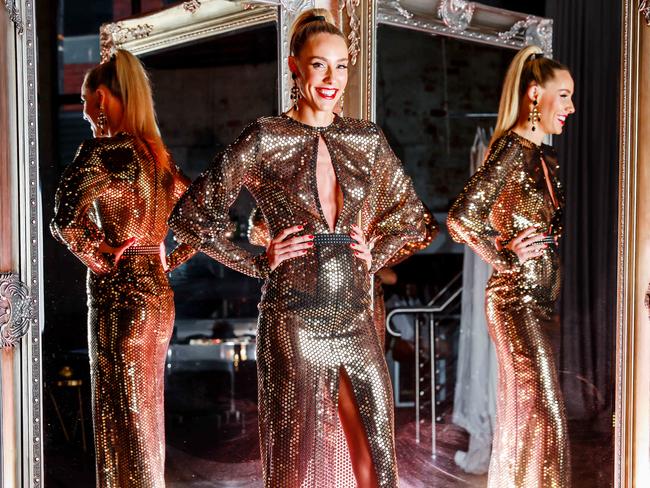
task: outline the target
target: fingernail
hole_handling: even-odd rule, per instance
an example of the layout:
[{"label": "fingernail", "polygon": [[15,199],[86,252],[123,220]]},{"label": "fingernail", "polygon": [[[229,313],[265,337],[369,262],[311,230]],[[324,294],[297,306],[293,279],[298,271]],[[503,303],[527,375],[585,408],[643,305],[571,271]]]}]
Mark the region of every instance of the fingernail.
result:
[{"label": "fingernail", "polygon": [[298,229],[302,229],[305,227],[302,225],[298,225]]},{"label": "fingernail", "polygon": [[354,248],[355,244],[353,242],[352,244],[351,242],[350,247]]},{"label": "fingernail", "polygon": [[355,251],[354,254],[356,256],[360,255],[359,254],[359,253]]},{"label": "fingernail", "polygon": [[308,246],[312,246],[315,244],[312,242],[308,242],[308,244],[307,242]]},{"label": "fingernail", "polygon": [[314,235],[309,235],[308,238],[310,239],[314,239]]}]

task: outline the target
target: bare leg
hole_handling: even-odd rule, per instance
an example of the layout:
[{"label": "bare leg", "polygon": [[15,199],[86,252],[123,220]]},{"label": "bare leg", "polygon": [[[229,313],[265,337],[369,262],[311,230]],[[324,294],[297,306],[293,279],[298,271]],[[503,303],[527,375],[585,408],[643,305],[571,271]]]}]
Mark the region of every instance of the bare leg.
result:
[{"label": "bare leg", "polygon": [[347,442],[350,453],[354,474],[359,488],[378,488],[378,482],[367,437],[358,409],[350,381],[346,372],[342,369],[340,372],[338,413]]}]

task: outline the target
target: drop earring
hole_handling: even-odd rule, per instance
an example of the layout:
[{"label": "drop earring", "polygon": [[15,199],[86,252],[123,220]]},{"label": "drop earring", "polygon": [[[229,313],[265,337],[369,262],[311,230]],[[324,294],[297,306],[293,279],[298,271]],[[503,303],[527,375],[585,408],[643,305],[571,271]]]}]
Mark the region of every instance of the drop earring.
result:
[{"label": "drop earring", "polygon": [[339,108],[340,106],[340,114],[343,115],[344,108],[344,104],[345,92],[344,89],[341,94]]},{"label": "drop earring", "polygon": [[537,106],[538,106],[538,100],[534,98],[533,102],[533,106],[529,113],[528,120],[532,125],[532,131],[534,132],[536,129],[536,125],[540,120],[540,113]]},{"label": "drop earring", "polygon": [[299,110],[298,101],[300,98],[300,90],[297,84],[296,79],[296,75],[292,73],[292,78],[294,83],[292,88],[291,89],[291,93],[292,107],[294,111],[298,111]]},{"label": "drop earring", "polygon": [[98,117],[98,127],[100,132],[100,136],[105,136],[106,134],[106,128],[108,124],[107,118],[103,108],[100,108],[99,114]]}]

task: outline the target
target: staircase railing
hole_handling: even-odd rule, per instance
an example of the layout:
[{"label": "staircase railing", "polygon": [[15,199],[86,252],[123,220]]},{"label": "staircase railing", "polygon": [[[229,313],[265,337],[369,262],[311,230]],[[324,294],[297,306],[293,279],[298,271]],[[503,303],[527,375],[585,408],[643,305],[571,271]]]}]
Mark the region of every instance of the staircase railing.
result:
[{"label": "staircase railing", "polygon": [[[431,425],[431,455],[435,460],[436,454],[436,352],[435,346],[436,318],[445,313],[460,296],[462,291],[462,273],[458,273],[425,307],[402,307],[394,309],[386,315],[386,329],[393,337],[401,337],[400,333],[392,328],[391,323],[392,319],[399,315],[413,316],[414,320],[415,350],[414,354],[415,368],[415,440],[419,445],[421,438],[420,406],[421,397],[424,393],[421,389],[420,379],[421,369],[420,360],[421,356],[420,335],[422,325],[428,324],[429,340],[430,385]],[[394,390],[396,405],[399,394],[398,387]]]}]

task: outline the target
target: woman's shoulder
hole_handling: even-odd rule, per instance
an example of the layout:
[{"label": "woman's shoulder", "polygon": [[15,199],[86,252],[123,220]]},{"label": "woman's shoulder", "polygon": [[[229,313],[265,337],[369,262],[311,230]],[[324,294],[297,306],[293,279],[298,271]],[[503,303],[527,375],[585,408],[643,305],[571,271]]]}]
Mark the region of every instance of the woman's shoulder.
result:
[{"label": "woman's shoulder", "polygon": [[539,154],[540,150],[540,146],[511,130],[509,130],[490,143],[488,154],[488,159],[495,160],[499,160],[524,161],[532,158]]},{"label": "woman's shoulder", "polygon": [[341,116],[337,116],[337,127],[346,130],[361,132],[366,132],[372,134],[378,134],[383,133],[381,129],[377,124],[373,122],[368,120]]},{"label": "woman's shoulder", "polygon": [[83,140],[78,149],[78,153],[84,152],[99,153],[116,149],[134,148],[136,144],[136,138],[130,134],[124,132],[120,132],[114,136],[106,137],[100,137]]},{"label": "woman's shoulder", "polygon": [[120,133],[114,136],[89,139],[83,141],[78,148],[75,158],[76,164],[89,165],[100,165],[105,167],[110,171],[115,171],[132,161],[136,158],[136,147],[137,141],[132,135],[125,133]]}]

